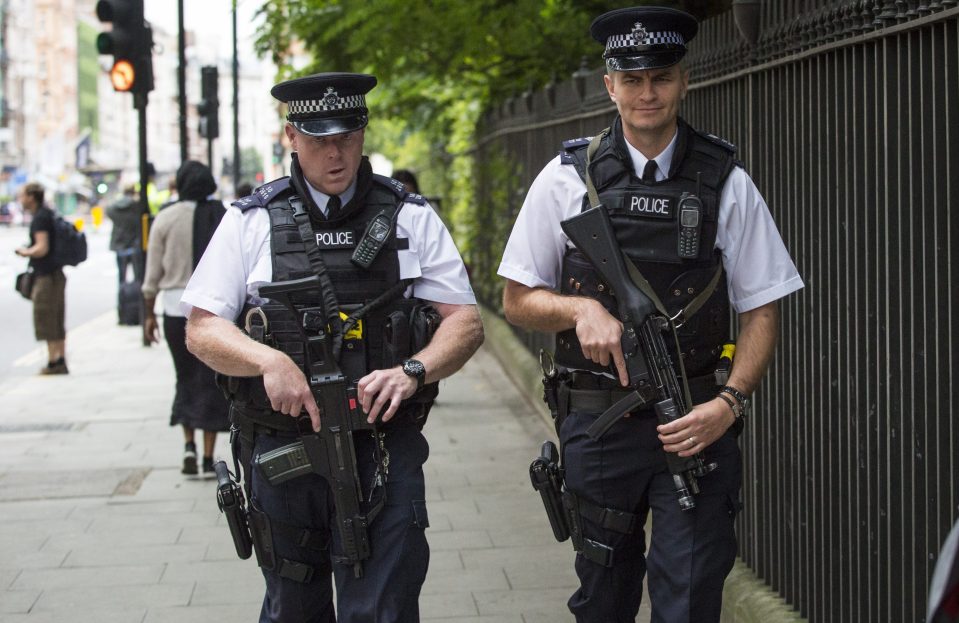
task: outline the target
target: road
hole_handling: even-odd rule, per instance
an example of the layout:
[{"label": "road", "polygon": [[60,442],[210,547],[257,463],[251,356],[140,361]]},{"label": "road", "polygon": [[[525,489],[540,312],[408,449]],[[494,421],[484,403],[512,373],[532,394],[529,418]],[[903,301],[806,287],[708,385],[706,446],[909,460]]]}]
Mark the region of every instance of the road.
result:
[{"label": "road", "polygon": [[[28,243],[28,228],[19,226],[2,226],[0,233],[0,315],[4,320],[0,325],[0,378],[33,375],[45,364],[46,350],[45,343],[36,342],[33,331],[31,303],[18,295],[14,289],[15,276],[26,268],[26,260],[15,255],[14,248]],[[107,222],[97,230],[87,227],[88,259],[78,266],[66,268],[67,282],[66,322],[68,332],[111,310],[115,310],[117,298],[117,271],[114,253],[108,250],[111,223]],[[136,327],[130,327],[131,339],[136,339]],[[67,346],[67,358],[69,363],[70,344],[68,335]]]}]

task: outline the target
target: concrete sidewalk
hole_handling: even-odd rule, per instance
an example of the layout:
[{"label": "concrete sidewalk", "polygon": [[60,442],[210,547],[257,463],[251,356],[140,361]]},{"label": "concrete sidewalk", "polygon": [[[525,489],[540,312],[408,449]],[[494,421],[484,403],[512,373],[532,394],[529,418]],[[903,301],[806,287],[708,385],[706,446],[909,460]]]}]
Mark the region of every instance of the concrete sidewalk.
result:
[{"label": "concrete sidewalk", "polygon": [[[264,586],[255,561],[236,558],[228,531],[216,507],[213,480],[189,480],[180,474],[181,430],[167,426],[173,386],[172,362],[166,346],[142,348],[137,327],[117,327],[113,311],[68,334],[70,375],[0,381],[0,601],[0,621],[143,622],[256,621]],[[432,558],[421,602],[423,619],[436,623],[560,623],[573,620],[564,603],[577,584],[572,570],[573,548],[552,538],[540,501],[529,485],[527,467],[549,429],[510,382],[497,361],[485,348],[458,374],[444,382],[426,430],[432,452],[426,467]],[[228,457],[225,434],[218,441],[217,456]]]}]

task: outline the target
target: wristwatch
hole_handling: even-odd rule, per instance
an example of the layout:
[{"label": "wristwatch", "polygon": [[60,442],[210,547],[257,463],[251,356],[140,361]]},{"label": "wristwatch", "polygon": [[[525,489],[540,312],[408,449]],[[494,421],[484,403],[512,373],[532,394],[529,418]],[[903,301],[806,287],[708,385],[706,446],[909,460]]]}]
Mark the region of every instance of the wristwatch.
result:
[{"label": "wristwatch", "polygon": [[402,362],[402,369],[405,374],[416,379],[417,383],[417,390],[423,387],[425,381],[426,371],[425,366],[420,361],[413,359],[407,359]]}]

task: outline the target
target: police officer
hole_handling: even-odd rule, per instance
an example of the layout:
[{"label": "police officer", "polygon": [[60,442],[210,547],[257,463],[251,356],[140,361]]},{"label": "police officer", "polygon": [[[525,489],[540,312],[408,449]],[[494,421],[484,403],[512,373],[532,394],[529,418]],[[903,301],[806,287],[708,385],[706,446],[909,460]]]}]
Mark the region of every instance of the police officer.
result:
[{"label": "police officer", "polygon": [[[253,195],[234,202],[213,237],[181,300],[189,310],[188,343],[191,350],[217,371],[232,377],[227,386],[233,397],[232,419],[241,439],[241,454],[253,512],[265,514],[274,564],[263,570],[267,588],[259,621],[418,622],[418,595],[426,574],[429,552],[424,533],[427,524],[422,467],[429,450],[421,429],[439,381],[457,371],[483,342],[482,326],[463,263],[445,226],[421,196],[407,193],[399,182],[373,174],[363,149],[368,113],[364,96],[377,84],[373,75],[324,73],[279,83],[271,94],[289,107],[285,131],[293,150],[290,176],[261,185]],[[283,330],[285,315],[258,294],[261,284],[302,278],[326,270],[342,313],[360,314],[360,321],[344,338],[339,363],[344,375],[357,383],[358,399],[370,422],[380,420],[382,435],[354,434],[357,468],[367,496],[376,497],[375,469],[385,468],[385,505],[368,527],[372,556],[363,562],[363,577],[356,578],[351,567],[337,562],[345,553],[337,531],[330,528],[335,516],[330,488],[325,480],[312,472],[273,487],[249,462],[296,439],[294,416],[307,412],[316,431],[324,422],[299,364],[303,344]],[[260,342],[238,328],[253,307]],[[389,233],[365,240],[369,223],[378,217]],[[358,263],[354,253],[363,241],[379,249]],[[334,616],[331,567],[336,584],[337,612]],[[318,249],[322,267],[311,256]],[[320,299],[301,302],[320,306]]]},{"label": "police officer", "polygon": [[[566,486],[584,539],[574,562],[581,585],[567,603],[579,622],[634,621],[641,601],[643,577],[648,579],[653,622],[700,622],[719,621],[723,584],[737,554],[733,519],[740,505],[741,455],[732,429],[772,358],[778,330],[777,300],[803,286],[760,194],[726,142],[692,128],[677,115],[687,91],[688,74],[681,61],[699,26],[693,17],[681,11],[659,7],[621,8],[598,17],[591,26],[591,35],[605,46],[606,88],[619,113],[591,151],[588,140],[567,141],[560,156],[549,162],[532,184],[508,242],[498,273],[508,280],[504,292],[504,313],[512,323],[531,329],[557,333],[556,362],[568,373],[562,386],[569,405],[558,414]],[[620,388],[628,382],[620,341],[622,330],[613,298],[585,257],[570,244],[559,224],[590,207],[584,181],[588,174],[609,214],[620,248],[637,266],[672,316],[687,309],[677,335],[695,407],[685,416],[661,426],[650,408],[622,418],[597,442],[585,433],[590,424],[625,392]],[[699,453],[720,467],[700,479],[695,509],[681,510],[666,463],[666,452],[688,458]],[[715,384],[722,345],[729,338],[729,304],[738,313],[740,330],[733,366],[725,385]],[[684,223],[677,221],[682,193],[694,193],[703,203]],[[680,249],[682,227],[696,240],[690,248]],[[647,553],[644,529],[651,511],[653,530]]]}]

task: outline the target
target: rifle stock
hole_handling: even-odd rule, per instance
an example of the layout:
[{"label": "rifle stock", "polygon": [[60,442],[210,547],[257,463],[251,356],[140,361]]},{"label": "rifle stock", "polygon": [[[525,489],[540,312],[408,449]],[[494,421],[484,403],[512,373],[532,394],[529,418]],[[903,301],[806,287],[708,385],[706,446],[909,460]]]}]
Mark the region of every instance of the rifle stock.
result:
[{"label": "rifle stock", "polygon": [[[641,406],[658,396],[654,375],[641,349],[639,331],[646,319],[655,312],[655,307],[648,297],[632,283],[605,208],[600,205],[562,222],[561,227],[580,252],[584,254],[615,294],[620,319],[623,325],[622,347],[629,379],[629,385],[639,396],[623,398],[621,407],[629,405],[630,409],[620,412],[619,415]],[[615,422],[616,417],[609,417],[606,429]]]}]

